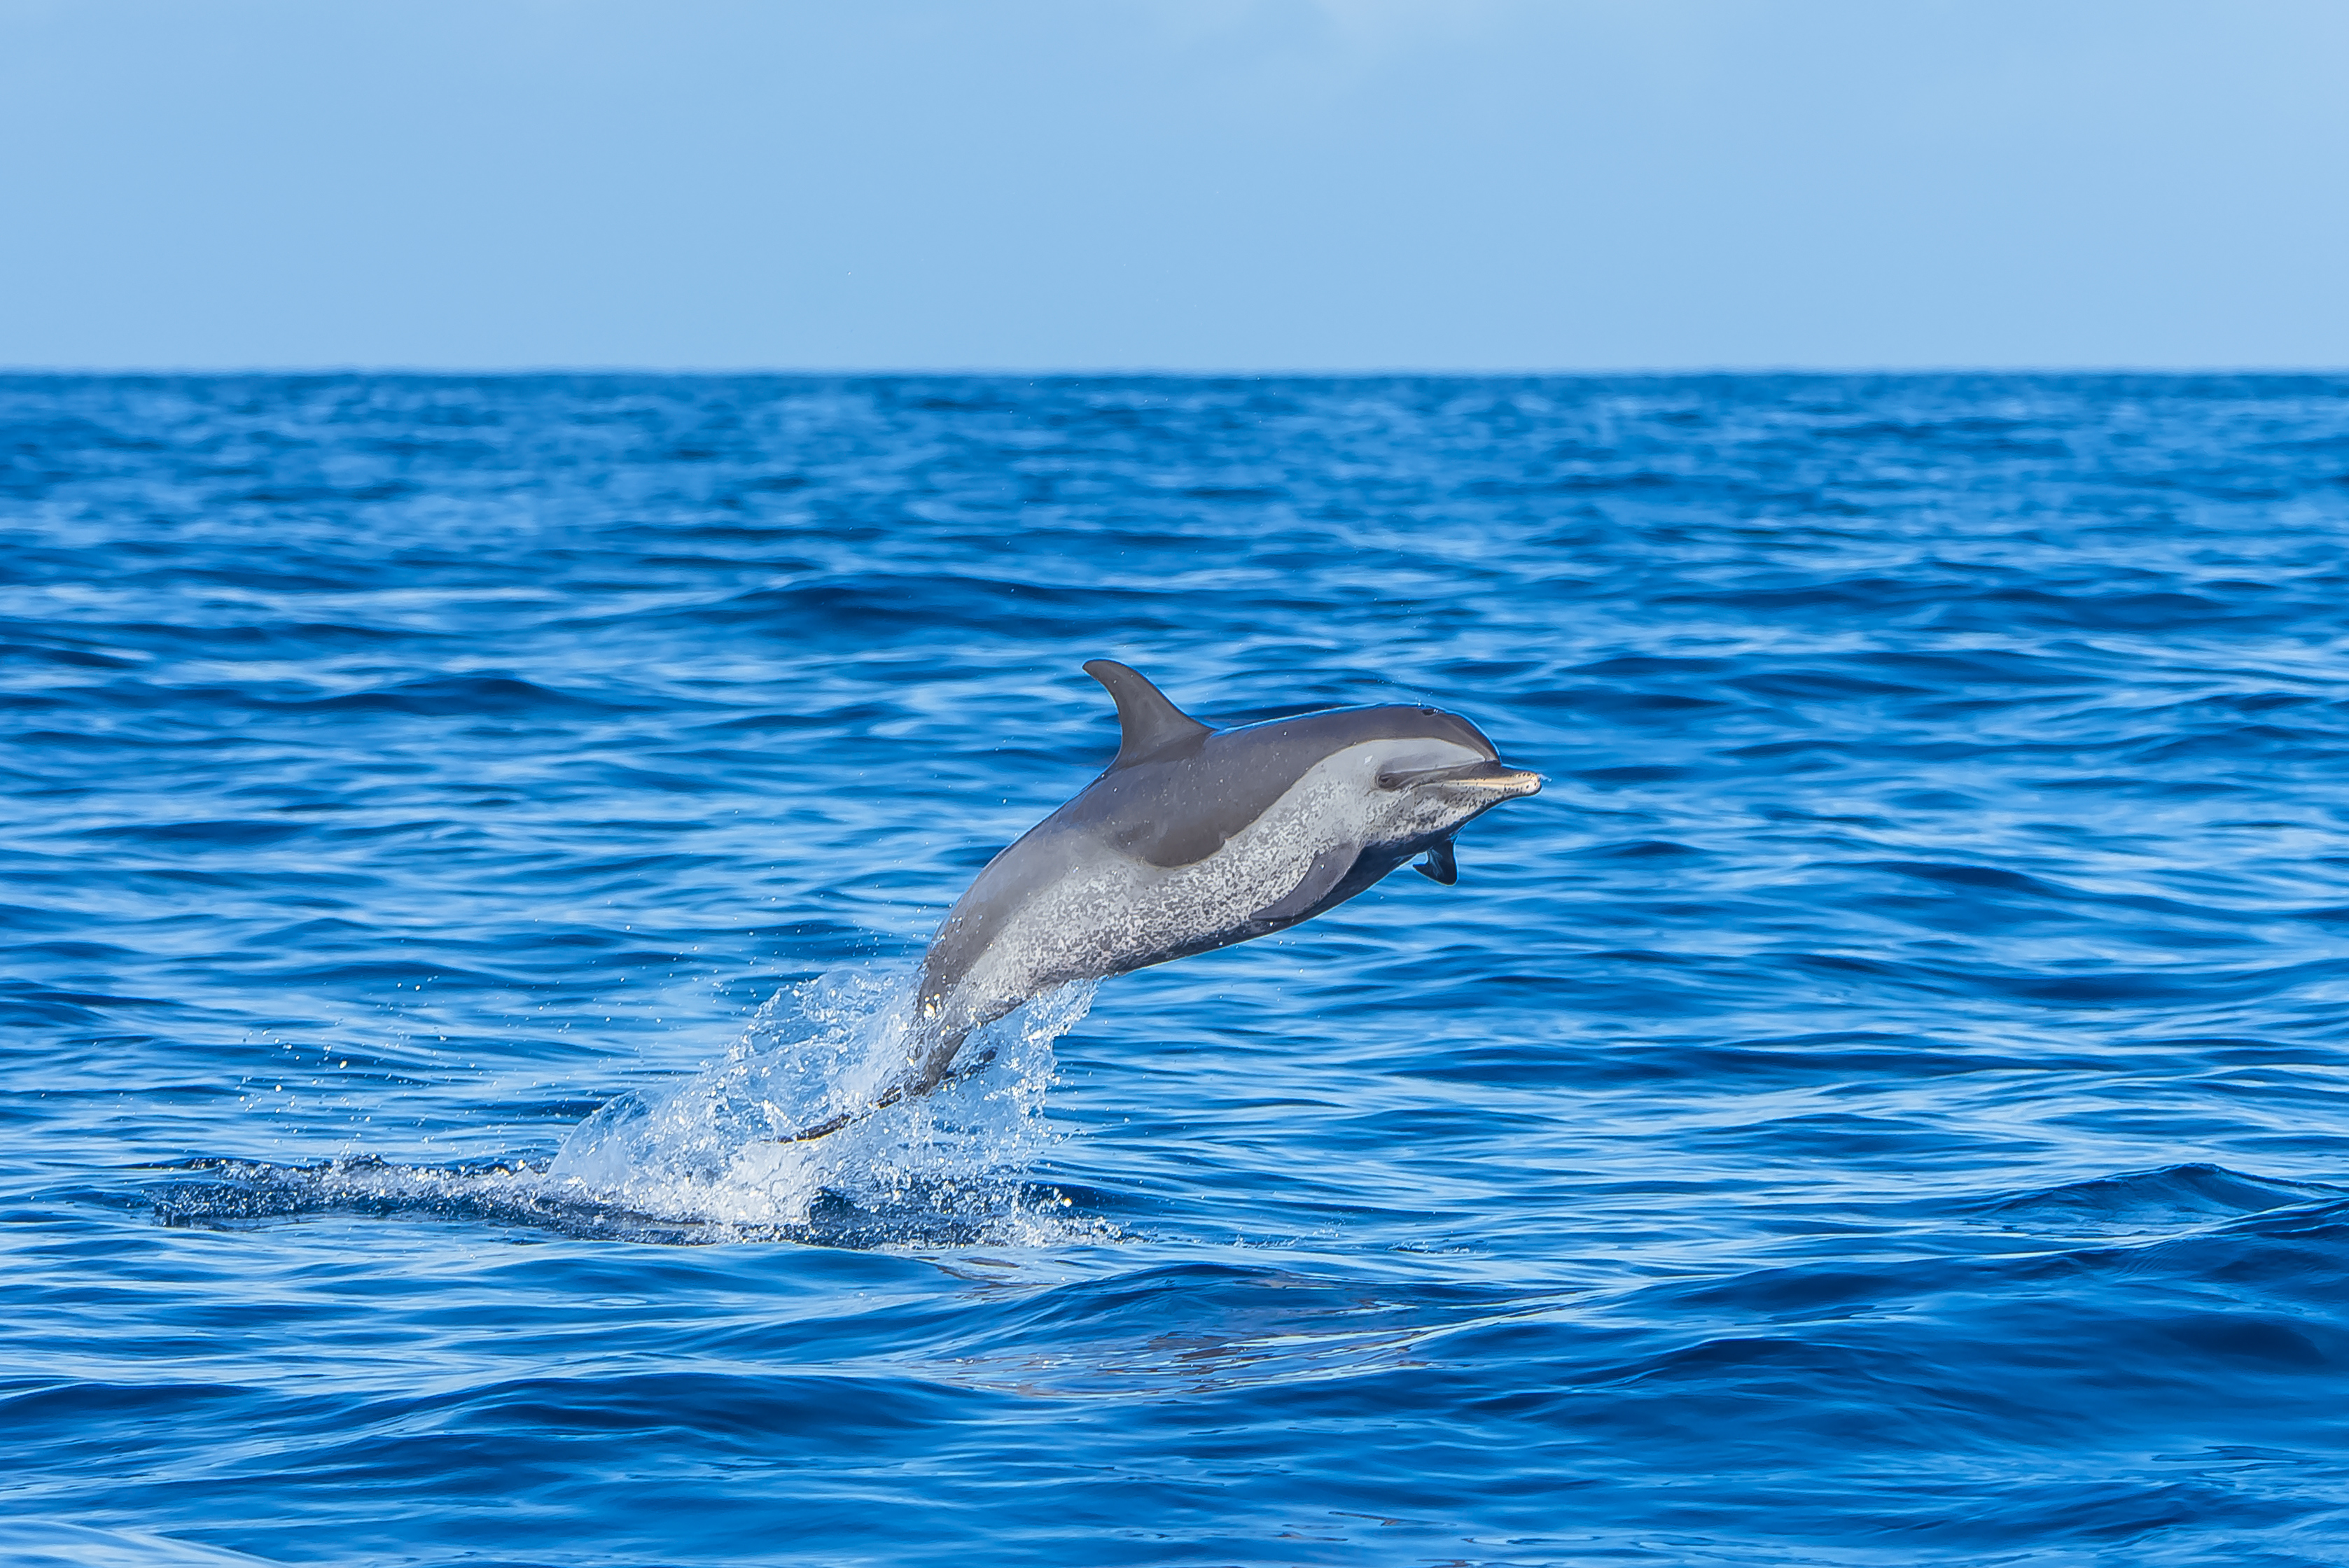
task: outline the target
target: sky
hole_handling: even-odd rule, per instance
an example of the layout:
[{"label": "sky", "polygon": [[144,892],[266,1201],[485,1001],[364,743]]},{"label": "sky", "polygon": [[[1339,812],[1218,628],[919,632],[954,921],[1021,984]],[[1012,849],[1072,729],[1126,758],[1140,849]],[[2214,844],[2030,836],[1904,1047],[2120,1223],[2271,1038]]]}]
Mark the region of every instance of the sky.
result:
[{"label": "sky", "polygon": [[0,366],[21,368],[1545,370],[2016,367],[2349,368],[2349,4],[2321,0],[0,0]]}]

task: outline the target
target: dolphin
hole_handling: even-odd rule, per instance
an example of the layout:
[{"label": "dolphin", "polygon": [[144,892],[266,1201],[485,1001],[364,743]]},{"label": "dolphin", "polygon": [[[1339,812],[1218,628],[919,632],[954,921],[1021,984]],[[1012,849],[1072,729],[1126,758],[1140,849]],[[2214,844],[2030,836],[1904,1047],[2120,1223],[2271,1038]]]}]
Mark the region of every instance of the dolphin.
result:
[{"label": "dolphin", "polygon": [[[1114,700],[1122,733],[1116,758],[1085,789],[989,861],[947,916],[922,960],[905,1072],[866,1107],[877,1110],[947,1082],[966,1037],[1033,997],[1071,981],[1107,977],[1284,930],[1351,899],[1407,862],[1445,886],[1457,880],[1454,838],[1465,824],[1502,801],[1539,792],[1540,776],[1503,764],[1488,738],[1465,717],[1428,706],[1386,705],[1329,709],[1219,730],[1184,713],[1137,670],[1099,658],[1082,665]],[[843,1113],[784,1140],[821,1138],[854,1119]]]}]

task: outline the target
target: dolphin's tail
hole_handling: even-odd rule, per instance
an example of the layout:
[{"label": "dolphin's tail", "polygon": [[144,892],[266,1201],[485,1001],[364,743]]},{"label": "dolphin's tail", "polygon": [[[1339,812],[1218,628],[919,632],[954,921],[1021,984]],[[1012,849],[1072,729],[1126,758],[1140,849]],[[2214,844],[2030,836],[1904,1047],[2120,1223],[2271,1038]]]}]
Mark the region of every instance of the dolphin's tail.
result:
[{"label": "dolphin's tail", "polygon": [[899,1082],[858,1109],[841,1112],[774,1142],[804,1142],[825,1137],[858,1121],[936,1088],[978,1074],[993,1061],[997,1052],[990,1047],[957,1069]]},{"label": "dolphin's tail", "polygon": [[925,984],[917,1000],[918,1022],[915,1025],[925,1043],[913,1053],[906,1075],[864,1107],[832,1116],[776,1142],[803,1142],[825,1137],[871,1115],[981,1071],[995,1059],[997,1050],[989,1046],[958,1067],[956,1059],[969,1035],[1012,1013],[1036,992],[988,998],[981,1003],[949,1011],[947,996],[928,985],[925,955]]}]

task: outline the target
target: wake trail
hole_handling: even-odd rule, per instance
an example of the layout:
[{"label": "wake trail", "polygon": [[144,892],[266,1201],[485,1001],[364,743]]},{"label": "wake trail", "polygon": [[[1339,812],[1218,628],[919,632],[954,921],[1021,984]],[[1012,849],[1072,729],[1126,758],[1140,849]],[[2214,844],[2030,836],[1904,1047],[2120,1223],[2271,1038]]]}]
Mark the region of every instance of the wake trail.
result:
[{"label": "wake trail", "polygon": [[[618,1095],[571,1130],[551,1160],[484,1160],[449,1165],[408,1165],[361,1151],[307,1165],[209,1158],[182,1163],[147,1195],[165,1224],[229,1226],[330,1212],[424,1216],[524,1225],[577,1235],[670,1243],[783,1239],[851,1245],[993,1243],[1050,1244],[1103,1230],[1063,1212],[1070,1200],[1025,1181],[1026,1171],[1063,1135],[1043,1118],[1044,1099],[1056,1075],[1055,1043],[1088,1014],[1094,984],[1081,981],[1037,998],[966,1040],[952,1076],[931,1093],[897,1099],[885,1091],[905,1073],[917,979],[907,972],[846,967],[773,995],[722,1057],[692,1073]],[[831,1122],[828,1137],[794,1136]]]}]

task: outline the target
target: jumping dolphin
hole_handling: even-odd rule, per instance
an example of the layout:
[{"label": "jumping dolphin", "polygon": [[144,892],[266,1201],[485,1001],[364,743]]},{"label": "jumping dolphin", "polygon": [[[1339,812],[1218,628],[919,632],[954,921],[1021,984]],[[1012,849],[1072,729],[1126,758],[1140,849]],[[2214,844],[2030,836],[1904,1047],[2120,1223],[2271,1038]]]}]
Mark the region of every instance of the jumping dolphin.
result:
[{"label": "jumping dolphin", "polygon": [[[1490,740],[1467,718],[1430,707],[1377,706],[1326,710],[1219,730],[1184,714],[1138,671],[1099,658],[1082,666],[1114,699],[1122,731],[1119,753],[1100,778],[988,862],[949,913],[923,958],[906,1072],[870,1105],[876,1109],[945,1082],[966,1037],[1035,996],[1073,980],[1107,977],[1286,929],[1350,899],[1417,856],[1421,872],[1446,886],[1457,879],[1453,838],[1464,825],[1501,801],[1538,792],[1540,776],[1502,765]],[[825,1136],[852,1119],[843,1114],[794,1134],[793,1141]]]}]

